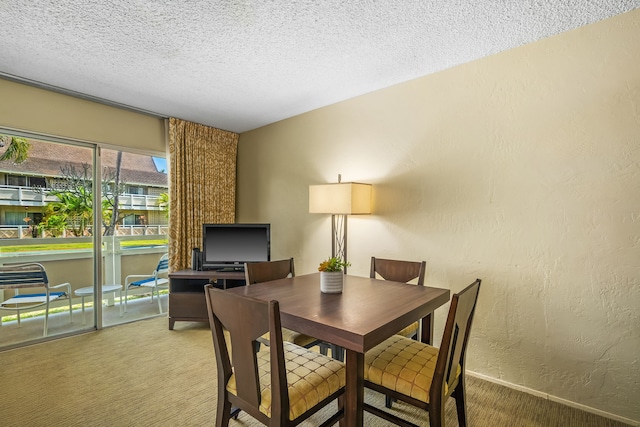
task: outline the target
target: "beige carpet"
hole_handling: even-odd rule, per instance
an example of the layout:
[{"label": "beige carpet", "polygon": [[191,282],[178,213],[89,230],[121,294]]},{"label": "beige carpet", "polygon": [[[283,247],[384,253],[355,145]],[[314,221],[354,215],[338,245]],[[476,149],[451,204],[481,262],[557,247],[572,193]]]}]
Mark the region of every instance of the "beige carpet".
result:
[{"label": "beige carpet", "polygon": [[[119,326],[96,332],[0,353],[0,372],[2,394],[0,400],[0,426],[213,426],[215,418],[216,386],[215,364],[210,330],[201,324],[178,322],[174,331],[167,330],[167,319],[162,317]],[[530,427],[622,427],[627,425],[474,378],[468,377],[468,414],[471,427],[517,426]],[[394,409],[420,425],[428,425],[428,413],[397,403]],[[242,412],[237,422],[232,420],[230,426],[259,426],[258,422]],[[447,403],[447,425],[457,426],[454,401]],[[380,427],[388,423],[365,412],[365,426]],[[383,397],[368,391],[365,397],[367,401],[377,405],[383,405]],[[303,424],[308,427],[317,426],[321,413]]]}]

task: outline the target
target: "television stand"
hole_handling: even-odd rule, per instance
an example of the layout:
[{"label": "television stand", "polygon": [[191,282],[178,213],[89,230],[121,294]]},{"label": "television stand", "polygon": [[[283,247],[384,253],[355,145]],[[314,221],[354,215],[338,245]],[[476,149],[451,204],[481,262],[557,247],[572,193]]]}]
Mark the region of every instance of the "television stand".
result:
[{"label": "television stand", "polygon": [[222,268],[212,271],[223,272],[240,272],[244,274],[244,268],[242,267],[224,267],[226,268]]},{"label": "television stand", "polygon": [[188,269],[174,272],[169,274],[169,330],[173,330],[176,321],[209,322],[204,290],[204,286],[211,283],[216,287],[224,289],[245,285],[244,272],[236,270],[230,271],[213,270],[201,271]]}]

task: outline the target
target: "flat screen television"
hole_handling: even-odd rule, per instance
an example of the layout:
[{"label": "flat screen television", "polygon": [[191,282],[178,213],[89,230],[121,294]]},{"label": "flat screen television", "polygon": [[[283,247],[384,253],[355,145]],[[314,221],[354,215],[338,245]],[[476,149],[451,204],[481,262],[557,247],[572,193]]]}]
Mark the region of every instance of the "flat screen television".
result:
[{"label": "flat screen television", "polygon": [[227,269],[244,270],[244,262],[270,261],[270,224],[203,224],[203,243],[202,270],[214,270]]}]

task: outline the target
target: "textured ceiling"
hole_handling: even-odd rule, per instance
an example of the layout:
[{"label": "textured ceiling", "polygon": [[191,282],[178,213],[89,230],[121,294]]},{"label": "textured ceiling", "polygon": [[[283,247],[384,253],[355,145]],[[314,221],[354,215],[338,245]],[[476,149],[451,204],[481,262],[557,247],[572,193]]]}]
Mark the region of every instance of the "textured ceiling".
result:
[{"label": "textured ceiling", "polygon": [[0,0],[0,75],[48,85],[169,117],[176,117],[236,132],[249,130],[327,105],[544,38],[638,8],[640,0],[396,0],[239,0],[221,1],[199,0],[38,0]]}]

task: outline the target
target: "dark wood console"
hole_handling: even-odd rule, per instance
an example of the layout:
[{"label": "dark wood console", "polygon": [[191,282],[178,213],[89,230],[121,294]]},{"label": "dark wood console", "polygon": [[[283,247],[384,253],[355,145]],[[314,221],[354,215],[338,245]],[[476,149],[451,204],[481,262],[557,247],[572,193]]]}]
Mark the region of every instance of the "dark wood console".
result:
[{"label": "dark wood console", "polygon": [[224,289],[240,286],[244,286],[245,282],[244,277],[244,272],[240,271],[210,271],[182,270],[169,274],[169,330],[173,329],[176,321],[208,322],[208,316],[204,290],[204,286],[210,283],[217,287]]}]

